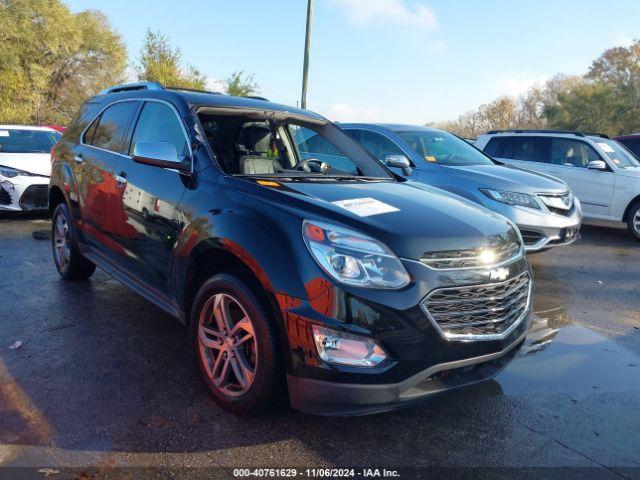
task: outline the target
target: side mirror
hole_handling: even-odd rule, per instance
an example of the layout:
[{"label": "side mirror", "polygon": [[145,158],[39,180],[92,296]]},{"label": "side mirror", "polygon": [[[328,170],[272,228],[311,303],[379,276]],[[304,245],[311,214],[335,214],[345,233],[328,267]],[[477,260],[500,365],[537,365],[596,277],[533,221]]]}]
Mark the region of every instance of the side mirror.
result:
[{"label": "side mirror", "polygon": [[591,161],[587,164],[587,168],[593,170],[597,170],[602,171],[607,170],[607,166],[605,162],[602,160],[593,160],[595,161]]},{"label": "side mirror", "polygon": [[392,167],[406,169],[410,168],[411,166],[409,159],[404,155],[389,155],[385,157],[383,164],[384,163],[387,167]]},{"label": "side mirror", "polygon": [[189,161],[178,157],[176,149],[174,145],[168,142],[161,142],[151,141],[149,142],[139,142],[135,144],[133,152],[133,160],[138,163],[164,168],[176,169],[183,172],[190,172],[191,165]]}]

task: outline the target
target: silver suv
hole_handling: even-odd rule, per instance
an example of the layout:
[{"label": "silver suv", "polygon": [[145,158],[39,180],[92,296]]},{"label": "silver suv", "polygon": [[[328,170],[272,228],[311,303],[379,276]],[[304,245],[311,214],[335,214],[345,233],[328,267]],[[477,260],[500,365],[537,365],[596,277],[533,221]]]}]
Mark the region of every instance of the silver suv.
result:
[{"label": "silver suv", "polygon": [[552,130],[501,130],[490,132],[479,137],[475,145],[489,155],[512,165],[551,175],[564,180],[571,188],[582,204],[584,218],[588,220],[601,220],[626,223],[630,232],[640,240],[640,160],[621,144],[605,135]]}]

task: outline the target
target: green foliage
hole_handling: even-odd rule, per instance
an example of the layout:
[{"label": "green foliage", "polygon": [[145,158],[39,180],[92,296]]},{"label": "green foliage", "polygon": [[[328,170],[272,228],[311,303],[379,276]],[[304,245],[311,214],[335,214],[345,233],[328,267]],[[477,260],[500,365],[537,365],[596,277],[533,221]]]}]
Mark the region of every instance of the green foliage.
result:
[{"label": "green foliage", "polygon": [[0,45],[4,46],[0,59],[0,123],[50,123],[67,124],[84,100],[105,87],[121,80],[126,66],[126,50],[119,35],[113,31],[107,19],[101,12],[87,11],[74,14],[59,0],[0,0]]},{"label": "green foliage", "polygon": [[254,75],[245,75],[243,71],[237,71],[232,73],[229,77],[224,80],[227,94],[237,96],[248,96],[255,95],[258,91],[258,86],[254,81]]},{"label": "green foliage", "polygon": [[563,92],[558,95],[556,103],[547,107],[544,112],[552,128],[614,134],[620,132],[620,127],[614,124],[614,112],[616,108],[617,99],[613,88],[605,84],[584,82],[568,92]]},{"label": "green foliage", "polygon": [[140,52],[137,68],[139,80],[159,82],[166,86],[199,89],[205,89],[206,77],[194,67],[190,65],[182,66],[182,55],[179,48],[174,48],[170,45],[167,37],[161,33],[148,30],[145,43]]}]

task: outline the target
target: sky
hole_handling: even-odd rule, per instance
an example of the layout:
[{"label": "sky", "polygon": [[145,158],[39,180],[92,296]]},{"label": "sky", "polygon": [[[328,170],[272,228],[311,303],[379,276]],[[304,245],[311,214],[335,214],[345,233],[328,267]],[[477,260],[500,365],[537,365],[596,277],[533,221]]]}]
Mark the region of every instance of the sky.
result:
[{"label": "sky", "polygon": [[[451,119],[503,94],[518,95],[558,73],[583,74],[595,58],[608,48],[627,45],[640,36],[640,0],[614,0],[604,3],[600,0],[314,0],[307,107],[335,121],[395,122],[420,124]],[[293,105],[300,101],[307,0],[65,0],[73,12],[94,8],[105,13],[126,44],[131,61],[138,57],[147,28],[167,34],[171,44],[182,49],[183,59],[207,75],[209,87],[219,88],[219,81],[238,69],[254,75],[262,95],[275,102]]]}]

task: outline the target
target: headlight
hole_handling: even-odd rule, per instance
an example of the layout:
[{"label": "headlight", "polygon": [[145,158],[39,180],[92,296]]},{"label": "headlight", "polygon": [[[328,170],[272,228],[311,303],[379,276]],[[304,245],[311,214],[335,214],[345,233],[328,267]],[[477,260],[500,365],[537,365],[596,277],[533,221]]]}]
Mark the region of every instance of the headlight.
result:
[{"label": "headlight", "polygon": [[305,243],[312,255],[325,272],[339,282],[346,284],[372,288],[386,288],[397,289],[406,286],[410,281],[409,275],[397,256],[387,247],[382,243],[363,234],[344,228],[318,222],[305,221],[303,223],[303,235]]},{"label": "headlight", "polygon": [[0,164],[0,175],[1,175],[7,178],[11,178],[15,177],[19,175],[31,175],[27,172],[23,171],[10,167],[2,166]]},{"label": "headlight", "polygon": [[514,205],[523,206],[536,209],[540,209],[540,205],[533,196],[524,193],[505,191],[501,191],[489,189],[480,189],[480,191],[490,198],[496,201],[510,205]]},{"label": "headlight", "polygon": [[327,362],[351,366],[373,367],[377,365],[387,358],[385,351],[374,341],[368,338],[340,332],[315,325],[312,326],[314,339],[318,353],[321,359]]}]

